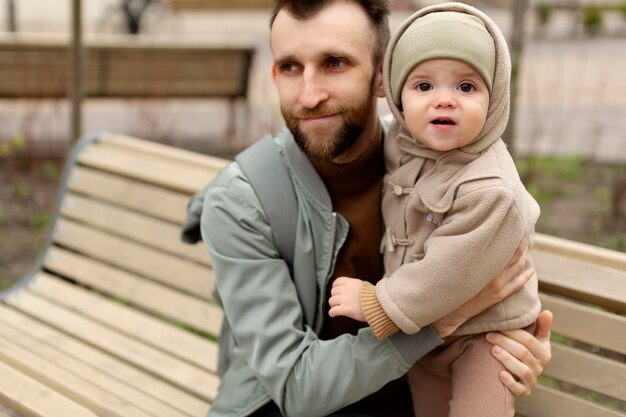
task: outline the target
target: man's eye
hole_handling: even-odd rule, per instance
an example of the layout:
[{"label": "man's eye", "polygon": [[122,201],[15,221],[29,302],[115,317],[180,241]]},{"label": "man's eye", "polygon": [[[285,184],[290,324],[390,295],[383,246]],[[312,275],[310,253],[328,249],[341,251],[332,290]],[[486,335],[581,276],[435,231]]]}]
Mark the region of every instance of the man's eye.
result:
[{"label": "man's eye", "polygon": [[342,67],[346,64],[345,63],[342,59],[336,58],[332,58],[328,60],[328,67],[335,69],[337,69]]},{"label": "man's eye", "polygon": [[474,85],[468,82],[464,82],[459,85],[459,89],[463,92],[468,93],[474,90],[475,89]]},{"label": "man's eye", "polygon": [[286,64],[282,64],[280,67],[281,72],[283,72],[288,73],[297,71],[297,65],[292,63],[284,63]]},{"label": "man's eye", "polygon": [[419,91],[425,92],[430,90],[432,87],[430,83],[426,82],[421,82],[417,84],[415,88]]}]

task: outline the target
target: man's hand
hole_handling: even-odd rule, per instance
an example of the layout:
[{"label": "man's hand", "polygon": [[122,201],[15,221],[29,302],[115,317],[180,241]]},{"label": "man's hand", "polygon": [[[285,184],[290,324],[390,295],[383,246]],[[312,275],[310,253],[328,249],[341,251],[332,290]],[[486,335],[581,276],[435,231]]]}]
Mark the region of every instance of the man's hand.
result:
[{"label": "man's hand", "polygon": [[446,337],[453,333],[459,326],[472,317],[477,315],[522,288],[525,283],[534,275],[534,269],[526,269],[528,250],[528,241],[525,239],[516,250],[509,262],[501,272],[484,288],[476,295],[451,313],[433,323],[433,327],[440,337]]},{"label": "man's hand", "polygon": [[360,299],[360,292],[363,282],[362,280],[346,277],[339,277],[333,282],[333,286],[331,290],[331,296],[329,300],[330,309],[329,312],[330,317],[342,316],[346,316],[356,320],[366,322],[361,306]]},{"label": "man's hand", "polygon": [[527,396],[531,393],[531,389],[551,360],[551,347],[550,338],[553,315],[549,310],[543,310],[536,320],[535,336],[523,330],[512,330],[488,333],[487,340],[493,344],[492,353],[508,370],[500,373],[499,377],[503,384],[517,397]]}]

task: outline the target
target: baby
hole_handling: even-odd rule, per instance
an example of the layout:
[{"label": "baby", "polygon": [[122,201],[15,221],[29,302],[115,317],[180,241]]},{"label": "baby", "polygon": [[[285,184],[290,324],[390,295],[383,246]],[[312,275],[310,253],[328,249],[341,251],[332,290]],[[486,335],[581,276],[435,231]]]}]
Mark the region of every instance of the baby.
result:
[{"label": "baby", "polygon": [[[445,3],[420,10],[403,23],[391,40],[385,56],[383,75],[387,100],[395,119],[389,129],[384,144],[387,173],[384,180],[383,215],[387,229],[382,244],[386,275],[375,285],[345,276],[334,281],[330,302],[330,316],[343,315],[367,322],[380,340],[399,330],[411,334],[457,308],[476,294],[503,268],[524,238],[531,242],[540,207],[525,189],[501,137],[508,122],[510,94],[510,58],[504,37],[492,20],[475,8],[459,3]],[[433,417],[444,416],[467,417],[514,416],[514,397],[497,378],[503,366],[490,354],[491,345],[485,340],[484,332],[530,327],[540,311],[536,275],[521,290],[466,322],[441,346],[420,360],[408,373],[416,416]]]}]

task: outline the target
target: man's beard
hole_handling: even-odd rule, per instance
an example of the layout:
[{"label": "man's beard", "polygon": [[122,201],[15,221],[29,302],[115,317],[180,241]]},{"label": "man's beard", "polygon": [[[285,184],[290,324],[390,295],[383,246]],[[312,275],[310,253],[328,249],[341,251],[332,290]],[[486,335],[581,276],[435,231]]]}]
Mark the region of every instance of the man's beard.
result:
[{"label": "man's beard", "polygon": [[[338,157],[350,149],[357,141],[363,132],[375,105],[373,92],[371,87],[369,92],[354,106],[347,105],[335,107],[328,106],[324,103],[313,109],[301,109],[297,112],[291,113],[282,108],[281,110],[287,126],[292,133],[295,141],[301,149],[309,158],[328,161]],[[334,131],[326,126],[321,126],[311,130],[308,134],[301,129],[299,122],[301,118],[312,117],[317,117],[340,113],[343,120],[341,126]]]}]

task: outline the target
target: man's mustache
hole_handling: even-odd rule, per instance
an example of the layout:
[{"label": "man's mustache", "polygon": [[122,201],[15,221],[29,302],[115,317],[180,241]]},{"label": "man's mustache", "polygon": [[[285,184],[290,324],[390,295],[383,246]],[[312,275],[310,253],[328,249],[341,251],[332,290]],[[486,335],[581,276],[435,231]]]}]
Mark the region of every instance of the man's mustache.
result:
[{"label": "man's mustache", "polygon": [[292,116],[298,119],[314,118],[319,117],[324,117],[340,113],[342,113],[344,110],[341,108],[326,106],[321,106],[311,109],[300,109],[292,114]]}]

